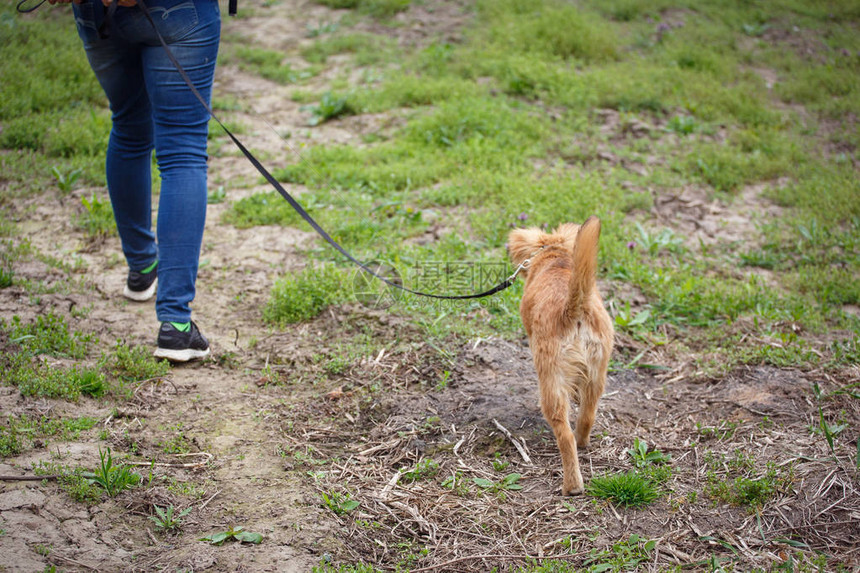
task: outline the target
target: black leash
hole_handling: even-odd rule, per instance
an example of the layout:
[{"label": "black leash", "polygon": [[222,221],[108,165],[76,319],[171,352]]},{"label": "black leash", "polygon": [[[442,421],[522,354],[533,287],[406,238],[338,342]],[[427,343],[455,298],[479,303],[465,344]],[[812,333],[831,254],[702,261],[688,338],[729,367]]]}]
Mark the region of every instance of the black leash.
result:
[{"label": "black leash", "polygon": [[[413,290],[395,281],[380,275],[353,256],[331,237],[313,218],[302,206],[297,200],[293,198],[262,164],[226,126],[217,116],[196,88],[184,69],[174,55],[159,31],[144,0],[138,0],[137,4],[153,27],[156,34],[168,57],[194,95],[251,163],[291,206],[326,242],[348,259],[366,272],[390,286],[415,295],[437,299],[458,300],[474,299],[490,296],[510,287],[520,271],[528,266],[528,260],[520,265],[512,275],[494,287],[481,293],[465,295],[440,295]],[[294,150],[301,160],[305,161],[298,152]],[[113,5],[118,0],[113,0]]]},{"label": "black leash", "polygon": [[20,0],[16,6],[16,10],[20,13],[28,13],[32,12],[40,7],[47,0],[41,0],[33,6],[29,7],[23,7],[29,0]]}]

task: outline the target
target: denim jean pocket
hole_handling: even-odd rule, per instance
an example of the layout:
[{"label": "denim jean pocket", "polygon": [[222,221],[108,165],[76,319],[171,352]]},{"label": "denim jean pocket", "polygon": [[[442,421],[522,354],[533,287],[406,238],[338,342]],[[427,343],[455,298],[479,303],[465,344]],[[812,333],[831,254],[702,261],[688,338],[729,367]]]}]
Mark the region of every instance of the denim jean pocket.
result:
[{"label": "denim jean pocket", "polygon": [[[168,44],[181,40],[197,26],[199,19],[194,0],[163,0],[148,2],[148,7],[155,25],[161,35]],[[142,34],[142,26],[151,31],[151,24],[138,12],[139,17],[120,20],[118,24],[120,28],[127,37],[134,38],[140,38],[139,34],[144,36],[149,34]]]},{"label": "denim jean pocket", "polygon": [[[86,1],[79,4],[73,4],[73,9],[74,17],[79,36],[85,47],[92,45],[99,40],[98,32],[98,28],[95,17],[94,3],[90,1]],[[98,8],[101,9],[101,3]]]}]

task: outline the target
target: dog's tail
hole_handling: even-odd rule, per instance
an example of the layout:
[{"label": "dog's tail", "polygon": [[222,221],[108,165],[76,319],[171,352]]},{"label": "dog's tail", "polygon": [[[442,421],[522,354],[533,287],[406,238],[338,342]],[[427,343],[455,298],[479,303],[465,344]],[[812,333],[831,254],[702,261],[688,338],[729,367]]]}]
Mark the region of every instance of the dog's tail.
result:
[{"label": "dog's tail", "polygon": [[569,285],[569,297],[567,307],[568,314],[579,314],[588,298],[596,287],[596,277],[598,242],[601,226],[600,220],[593,216],[588,218],[578,231],[572,254],[572,270]]}]

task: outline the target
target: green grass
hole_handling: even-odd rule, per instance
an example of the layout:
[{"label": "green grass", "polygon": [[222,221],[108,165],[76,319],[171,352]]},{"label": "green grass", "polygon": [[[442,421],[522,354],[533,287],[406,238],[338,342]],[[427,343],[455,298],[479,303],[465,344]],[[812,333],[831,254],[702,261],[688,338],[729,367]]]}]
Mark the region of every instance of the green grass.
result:
[{"label": "green grass", "polygon": [[284,325],[311,319],[329,306],[345,299],[347,295],[345,274],[334,266],[329,265],[320,267],[309,267],[300,272],[282,277],[274,285],[271,298],[263,313],[264,319],[269,323]]},{"label": "green grass", "polygon": [[102,199],[94,194],[89,197],[82,198],[83,212],[77,217],[77,225],[85,232],[87,236],[93,239],[102,238],[117,234],[115,221],[111,204],[109,199]]},{"label": "green grass", "polygon": [[64,491],[75,501],[89,505],[93,505],[102,501],[102,490],[83,474],[87,473],[86,468],[78,467],[72,468],[58,463],[41,461],[33,467],[34,475],[57,475],[60,488]]},{"label": "green grass", "polygon": [[629,507],[640,507],[650,504],[660,496],[660,492],[652,481],[635,472],[628,472],[594,477],[586,485],[586,493],[595,497],[607,500],[617,504]]},{"label": "green grass", "polygon": [[[58,11],[42,10],[36,15],[25,18],[14,13],[14,7],[10,5],[0,9],[0,19],[3,32],[0,36],[0,107],[0,148],[36,154],[26,156],[33,160],[33,169],[24,171],[25,179],[13,185],[13,194],[40,192],[45,188],[52,164],[59,162],[72,168],[92,163],[100,167],[84,169],[82,176],[85,183],[98,185],[104,182],[103,167],[109,124],[105,98],[86,60],[81,53],[80,40],[66,17]],[[4,176],[9,176],[4,157]],[[17,156],[12,163],[18,163]]]},{"label": "green grass", "polygon": [[122,341],[118,341],[111,351],[103,355],[101,361],[105,368],[118,380],[131,383],[155,379],[166,376],[170,369],[168,361],[154,358],[149,347],[145,346],[130,346]]},{"label": "green grass", "polygon": [[31,322],[25,323],[15,315],[9,325],[0,319],[0,330],[7,345],[0,357],[0,363],[5,370],[4,383],[17,387],[22,395],[49,398],[61,398],[75,401],[83,394],[95,397],[101,396],[105,390],[105,378],[98,370],[82,365],[62,366],[49,364],[39,359],[42,354],[58,358],[79,359],[86,357],[91,346],[97,342],[97,338],[92,335],[70,330],[64,318],[50,311],[37,317]]},{"label": "green grass", "polygon": [[84,472],[82,475],[93,485],[99,486],[106,492],[109,497],[114,497],[123,491],[137,486],[141,481],[141,476],[130,469],[130,467],[123,464],[115,464],[111,450],[108,446],[104,452],[99,447],[99,464],[93,472]]},{"label": "green grass", "polygon": [[237,46],[232,50],[229,45],[219,58],[220,65],[236,63],[240,69],[256,74],[280,84],[293,84],[314,76],[313,70],[295,70],[283,53],[262,48],[250,47],[246,45]]},{"label": "green grass", "polygon": [[6,369],[5,382],[18,388],[22,395],[49,398],[60,398],[75,401],[82,395],[98,398],[105,394],[109,387],[104,374],[97,369],[84,365],[60,366],[51,366],[39,360],[36,354],[26,351],[7,355],[4,360]]},{"label": "green grass", "polygon": [[355,9],[361,13],[370,15],[376,18],[387,19],[405,10],[410,6],[412,0],[315,0],[315,2],[333,9]]},{"label": "green grass", "polygon": [[370,564],[361,563],[353,564],[343,564],[336,566],[330,564],[323,560],[319,566],[315,566],[311,569],[312,573],[380,573],[384,570],[377,568]]},{"label": "green grass", "polygon": [[615,30],[593,14],[563,2],[551,0],[537,4],[521,0],[487,1],[478,2],[478,18],[491,24],[478,28],[476,42],[507,54],[532,54],[547,58],[573,59],[585,62],[611,61],[617,57],[618,39]]},{"label": "green grass", "polygon": [[[98,399],[108,394],[123,396],[130,392],[129,385],[140,381],[157,379],[167,374],[169,367],[167,362],[154,359],[149,348],[141,346],[130,347],[119,341],[110,352],[103,353],[100,359],[86,362],[98,340],[97,336],[72,329],[64,317],[50,310],[27,323],[15,315],[8,324],[0,319],[0,340],[5,344],[0,361],[6,372],[3,382],[15,386],[25,396],[78,400],[82,395]],[[64,360],[74,359],[80,362],[71,365],[51,364],[40,359],[42,354]]]},{"label": "green grass", "polygon": [[317,105],[311,108],[313,116],[309,125],[317,125],[336,118],[348,115],[352,115],[356,113],[355,107],[351,104],[347,96],[339,96],[331,92],[327,92],[322,95]]},{"label": "green grass", "polygon": [[771,465],[763,476],[754,476],[740,475],[733,478],[719,478],[712,473],[708,473],[708,484],[706,488],[706,493],[715,500],[739,506],[746,507],[752,512],[760,511],[763,505],[773,498],[777,493],[786,489],[791,483],[791,476]]},{"label": "green grass", "polygon": [[23,415],[10,415],[0,422],[0,457],[7,457],[19,454],[34,447],[38,444],[42,447],[48,447],[50,439],[65,440],[79,439],[81,433],[90,429],[98,423],[98,419],[87,417],[69,418],[44,416],[38,417]]},{"label": "green grass", "polygon": [[368,34],[350,33],[351,34],[336,35],[318,39],[311,45],[301,50],[302,57],[312,64],[325,64],[331,56],[343,54],[351,54],[356,64],[362,66],[378,64],[385,61],[391,57],[393,48],[392,42],[383,37]]},{"label": "green grass", "polygon": [[36,316],[33,321],[26,323],[17,315],[13,316],[10,323],[0,320],[0,330],[7,333],[10,342],[21,347],[22,351],[32,355],[46,354],[77,359],[85,357],[91,345],[99,341],[94,335],[71,330],[63,316],[50,311]]}]

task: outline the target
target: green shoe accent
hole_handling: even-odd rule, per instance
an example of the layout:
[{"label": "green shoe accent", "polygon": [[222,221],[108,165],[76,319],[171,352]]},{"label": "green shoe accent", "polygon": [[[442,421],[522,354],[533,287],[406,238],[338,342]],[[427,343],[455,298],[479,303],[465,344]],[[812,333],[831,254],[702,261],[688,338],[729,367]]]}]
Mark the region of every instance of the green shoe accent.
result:
[{"label": "green shoe accent", "polygon": [[155,262],[154,262],[149,266],[141,271],[140,272],[140,273],[145,274],[147,274],[151,272],[157,267],[158,261],[157,259]]},{"label": "green shoe accent", "polygon": [[171,325],[179,331],[182,332],[188,332],[190,329],[191,322],[182,323],[174,322],[170,322]]}]

